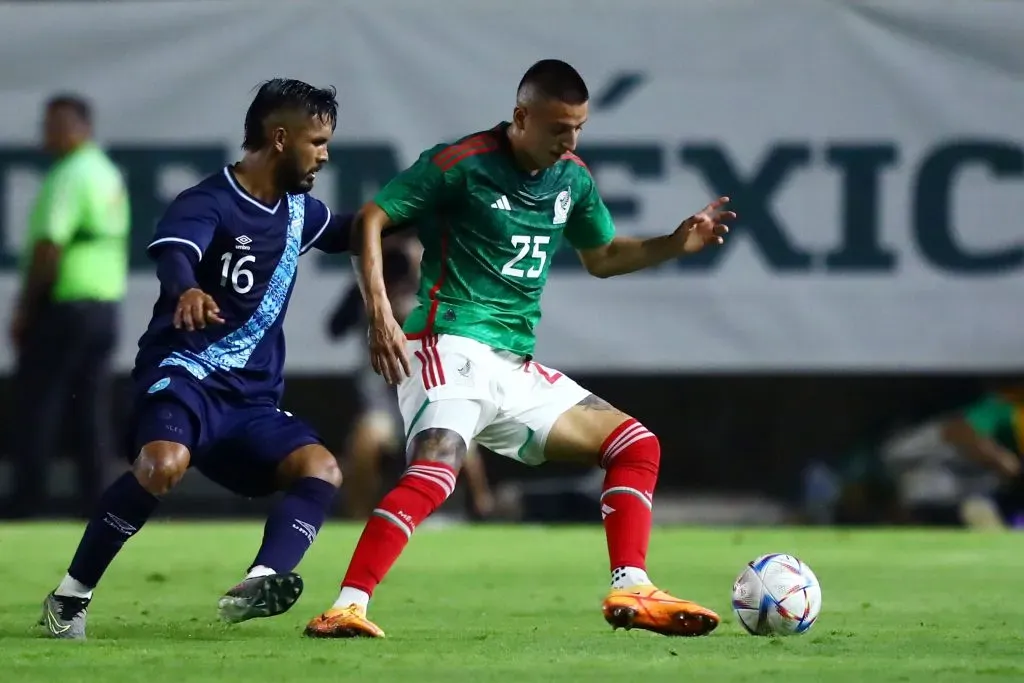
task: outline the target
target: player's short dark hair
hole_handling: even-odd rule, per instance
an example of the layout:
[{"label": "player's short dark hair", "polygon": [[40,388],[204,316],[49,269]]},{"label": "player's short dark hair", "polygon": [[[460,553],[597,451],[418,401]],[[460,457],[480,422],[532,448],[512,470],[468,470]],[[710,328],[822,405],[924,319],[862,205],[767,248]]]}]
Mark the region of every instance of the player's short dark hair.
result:
[{"label": "player's short dark hair", "polygon": [[563,61],[555,59],[545,59],[537,62],[527,70],[521,80],[517,89],[517,96],[522,97],[530,90],[535,95],[557,100],[566,104],[575,105],[583,104],[589,100],[589,92],[584,80],[575,68]]},{"label": "player's short dark hair", "polygon": [[337,92],[334,87],[319,88],[299,80],[293,79],[274,78],[261,84],[246,114],[244,126],[244,136],[242,148],[247,151],[255,151],[264,147],[268,142],[265,135],[264,124],[267,118],[274,113],[288,110],[299,111],[330,124],[333,131],[337,122],[338,103],[336,98]]},{"label": "player's short dark hair", "polygon": [[83,122],[88,125],[92,125],[92,107],[87,99],[79,95],[72,93],[59,93],[50,97],[46,103],[46,109],[49,110],[60,108],[66,109],[70,111]]}]

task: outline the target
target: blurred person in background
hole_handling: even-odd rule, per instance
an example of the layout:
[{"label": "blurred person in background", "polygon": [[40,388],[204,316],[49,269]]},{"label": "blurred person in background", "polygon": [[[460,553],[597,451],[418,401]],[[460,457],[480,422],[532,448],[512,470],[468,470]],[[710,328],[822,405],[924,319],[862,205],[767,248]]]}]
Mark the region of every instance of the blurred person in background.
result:
[{"label": "blurred person in background", "polygon": [[925,427],[924,434],[935,434],[943,446],[929,450],[923,458],[914,459],[920,452],[911,448],[902,450],[894,443],[885,452],[887,468],[899,477],[901,497],[907,502],[913,523],[957,523],[976,528],[996,528],[1012,524],[1017,514],[1022,466],[1021,457],[1024,452],[1024,386],[1017,384],[999,385],[963,410],[942,417],[935,424]]},{"label": "blurred person in background", "polygon": [[837,467],[828,467],[816,462],[805,471],[805,502],[815,521],[829,523],[906,523],[921,525],[997,528],[1024,523],[1024,482],[1021,459],[1024,454],[1024,382],[1001,383],[970,405],[898,431],[876,445],[852,453]]},{"label": "blurred person in background", "polygon": [[119,304],[125,295],[128,265],[129,202],[122,175],[107,155],[93,142],[92,109],[84,98],[70,93],[53,96],[45,105],[43,125],[44,149],[55,158],[31,210],[23,262],[23,280],[10,325],[10,338],[17,357],[14,411],[14,488],[9,501],[9,516],[33,517],[43,510],[47,488],[47,470],[58,450],[65,423],[70,427],[78,470],[77,489],[87,510],[103,490],[106,457],[112,452],[110,386],[111,359],[117,339]]},{"label": "blurred person in background", "polygon": [[[404,458],[403,421],[399,410],[396,390],[373,371],[369,358],[365,356],[360,363],[353,379],[359,400],[359,412],[355,417],[346,449],[347,457],[345,470],[348,483],[345,490],[346,514],[357,519],[367,519],[380,497],[382,473],[389,457]],[[396,318],[401,322],[418,303],[416,297],[419,284],[419,264],[423,248],[414,234],[405,233],[388,236],[383,243],[383,267],[386,287]],[[468,486],[467,512],[471,519],[480,520],[489,517],[495,505],[482,457],[474,443],[470,448],[464,472]],[[328,322],[329,337],[340,341],[354,330],[365,331],[369,324],[358,283],[354,281],[340,299]],[[359,344],[362,350],[367,356],[365,344]]]}]

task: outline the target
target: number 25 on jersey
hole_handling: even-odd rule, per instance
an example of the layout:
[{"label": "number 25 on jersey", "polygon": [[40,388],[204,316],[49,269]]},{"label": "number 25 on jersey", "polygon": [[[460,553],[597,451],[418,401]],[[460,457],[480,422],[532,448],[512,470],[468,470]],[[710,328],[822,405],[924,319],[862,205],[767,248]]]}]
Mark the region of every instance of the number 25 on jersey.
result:
[{"label": "number 25 on jersey", "polygon": [[[550,242],[550,236],[540,235],[531,236],[523,235],[516,235],[511,238],[511,245],[520,251],[502,267],[501,274],[507,276],[519,278],[538,278],[543,273],[547,258],[546,249]],[[529,258],[530,267],[525,269],[518,264]]]},{"label": "number 25 on jersey", "polygon": [[256,262],[256,257],[252,255],[243,255],[234,262],[233,267],[231,262],[234,255],[232,252],[226,252],[221,257],[222,265],[220,283],[222,287],[227,286],[229,281],[231,287],[236,293],[245,294],[251,290],[254,284],[253,272],[244,266]]}]

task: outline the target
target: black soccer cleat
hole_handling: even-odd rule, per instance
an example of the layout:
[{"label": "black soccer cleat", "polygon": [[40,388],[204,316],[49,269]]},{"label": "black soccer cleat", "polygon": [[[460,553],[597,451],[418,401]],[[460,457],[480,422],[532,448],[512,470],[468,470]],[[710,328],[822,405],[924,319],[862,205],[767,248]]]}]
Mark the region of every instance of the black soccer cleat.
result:
[{"label": "black soccer cleat", "polygon": [[301,595],[304,585],[301,577],[294,573],[285,573],[249,578],[244,580],[229,590],[218,602],[218,611],[222,620],[231,623],[239,623],[252,619],[276,616],[289,610],[297,601]]},{"label": "black soccer cleat", "polygon": [[42,614],[38,623],[46,629],[48,635],[53,638],[62,639],[86,640],[87,609],[92,599],[67,596],[61,596],[51,592],[46,598],[42,606]]}]

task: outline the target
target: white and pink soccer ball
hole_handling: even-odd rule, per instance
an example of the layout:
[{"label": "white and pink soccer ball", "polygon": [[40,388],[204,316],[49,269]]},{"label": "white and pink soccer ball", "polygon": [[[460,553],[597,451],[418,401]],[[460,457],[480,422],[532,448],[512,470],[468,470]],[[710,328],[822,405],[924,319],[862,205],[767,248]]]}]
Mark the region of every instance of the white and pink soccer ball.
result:
[{"label": "white and pink soccer ball", "polygon": [[752,635],[767,635],[782,636],[797,635],[807,632],[818,618],[822,601],[820,584],[810,568],[794,556],[786,554],[768,554],[760,557],[749,563],[734,583],[732,602],[733,608],[742,626]]}]

